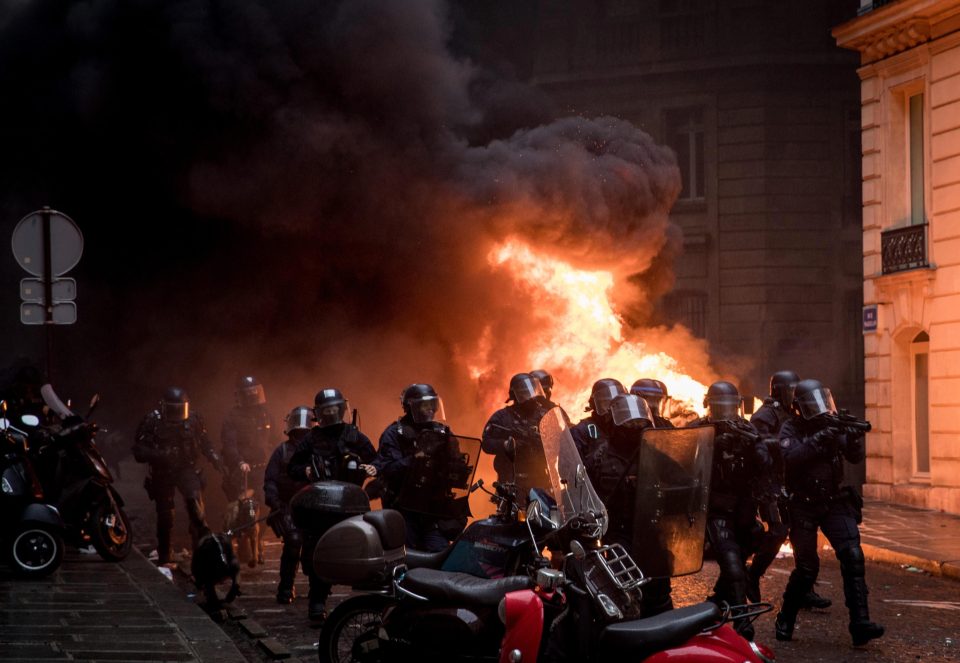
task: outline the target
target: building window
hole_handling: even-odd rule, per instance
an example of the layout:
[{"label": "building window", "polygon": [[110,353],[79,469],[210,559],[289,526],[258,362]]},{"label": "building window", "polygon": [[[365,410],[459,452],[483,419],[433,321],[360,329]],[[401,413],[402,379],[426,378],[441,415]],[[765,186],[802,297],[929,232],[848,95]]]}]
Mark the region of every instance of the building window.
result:
[{"label": "building window", "polygon": [[909,170],[910,192],[910,217],[912,225],[923,224],[925,220],[924,199],[924,128],[923,124],[924,106],[924,93],[908,96],[909,110]]},{"label": "building window", "polygon": [[702,201],[705,195],[704,138],[703,107],[695,107],[671,110],[667,112],[667,142],[676,154],[682,180],[682,189],[679,200]]},{"label": "building window", "polygon": [[929,337],[925,332],[921,332],[913,340],[911,347],[911,369],[912,373],[914,422],[914,474],[917,478],[929,479],[930,467],[929,422]]},{"label": "building window", "polygon": [[706,338],[706,294],[698,291],[676,291],[671,293],[664,298],[664,307],[667,317],[672,321],[688,328],[696,337]]}]

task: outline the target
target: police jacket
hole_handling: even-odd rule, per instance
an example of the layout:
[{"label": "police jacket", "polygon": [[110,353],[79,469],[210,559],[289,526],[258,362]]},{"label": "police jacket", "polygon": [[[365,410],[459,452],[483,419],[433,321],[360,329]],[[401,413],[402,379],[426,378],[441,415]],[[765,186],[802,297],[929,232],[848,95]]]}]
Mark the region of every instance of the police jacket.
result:
[{"label": "police jacket", "polygon": [[603,443],[609,441],[609,434],[604,423],[597,416],[591,415],[580,421],[574,426],[570,428],[571,435],[581,457],[585,459],[589,456]]},{"label": "police jacket", "polygon": [[290,476],[288,472],[288,467],[296,449],[297,443],[289,439],[282,442],[273,452],[269,460],[265,471],[264,486],[265,504],[275,511],[284,508],[296,492],[308,483],[307,481],[299,481]]},{"label": "police jacket", "polygon": [[243,462],[253,465],[257,464],[262,465],[267,459],[268,450],[272,447],[272,422],[269,412],[263,404],[250,407],[234,407],[228,413],[222,425],[221,434],[222,455],[226,464],[231,470],[236,469]]},{"label": "police jacket", "polygon": [[612,443],[610,439],[606,437],[594,443],[584,462],[585,468],[594,487],[607,509],[609,517],[609,526],[611,531],[628,532],[632,531],[637,490],[637,471],[639,456],[639,447],[634,445],[623,446]]},{"label": "police jacket", "polygon": [[222,463],[220,457],[211,446],[202,418],[197,412],[191,412],[186,420],[172,422],[162,420],[159,410],[153,410],[143,419],[136,432],[133,453],[137,462],[150,464],[153,471],[159,474],[170,474],[186,468],[194,469],[202,454],[219,469]]},{"label": "police jacket", "polygon": [[342,462],[346,456],[356,455],[362,463],[371,463],[377,454],[369,438],[354,425],[343,423],[324,427],[314,427],[297,446],[288,466],[288,476],[299,481],[309,481],[305,471],[315,463],[318,470],[325,473],[325,478],[336,480],[352,478],[342,476]]},{"label": "police jacket", "polygon": [[751,416],[750,423],[763,435],[778,436],[781,427],[783,423],[792,417],[791,413],[783,409],[777,401],[771,397],[764,398],[763,405]]},{"label": "police jacket", "polygon": [[[753,441],[741,436],[737,436],[734,430],[727,430],[722,422],[715,422],[706,417],[701,417],[690,424],[689,427],[712,425],[716,427],[716,435],[714,439],[714,452],[711,473],[710,502],[709,508],[711,512],[732,510],[745,501],[752,501],[758,480],[772,472],[773,463],[769,450],[763,438]],[[748,431],[756,434],[756,429],[744,419],[740,418],[739,423]]]},{"label": "police jacket", "polygon": [[840,485],[843,479],[843,459],[853,463],[861,462],[865,456],[865,441],[862,435],[845,433],[841,430],[829,427],[817,419],[807,420],[794,416],[783,424],[780,430],[779,442],[786,466],[786,488],[791,497],[802,500],[814,500],[836,498],[840,493]]},{"label": "police jacket", "polygon": [[516,472],[521,475],[539,479],[540,467],[544,465],[544,454],[538,426],[541,418],[555,405],[549,401],[544,400],[527,407],[512,404],[493,413],[484,427],[481,438],[481,447],[484,452],[494,455],[494,468],[501,480],[514,480],[514,465],[506,455],[504,445],[507,439],[513,437],[516,445]]}]

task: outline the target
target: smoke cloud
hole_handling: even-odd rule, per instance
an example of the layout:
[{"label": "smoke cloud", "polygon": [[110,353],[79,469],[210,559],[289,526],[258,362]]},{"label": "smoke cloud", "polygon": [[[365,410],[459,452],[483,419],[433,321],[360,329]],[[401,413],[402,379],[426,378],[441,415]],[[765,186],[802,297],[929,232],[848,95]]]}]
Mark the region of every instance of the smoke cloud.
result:
[{"label": "smoke cloud", "polygon": [[[169,383],[182,383],[213,422],[230,404],[234,377],[251,373],[263,380],[277,416],[327,386],[340,386],[362,411],[364,427],[373,439],[399,411],[398,394],[410,382],[431,382],[442,392],[454,427],[476,435],[512,373],[526,369],[527,333],[536,316],[534,300],[486,258],[494,245],[512,236],[580,268],[613,270],[621,312],[636,326],[647,322],[653,300],[671,286],[670,263],[680,235],[666,217],[681,188],[674,156],[633,125],[615,118],[553,117],[540,95],[513,81],[499,81],[479,64],[452,55],[447,7],[438,0],[181,0],[90,0],[80,3],[36,0],[9,4],[0,14],[0,86],[23,93],[0,117],[3,142],[15,151],[0,173],[11,186],[0,202],[5,225],[44,203],[72,214],[88,237],[79,280],[81,325],[64,333],[63,346],[90,377],[110,384],[94,386],[138,419]],[[496,360],[480,382],[469,375],[463,362],[486,343]]]}]

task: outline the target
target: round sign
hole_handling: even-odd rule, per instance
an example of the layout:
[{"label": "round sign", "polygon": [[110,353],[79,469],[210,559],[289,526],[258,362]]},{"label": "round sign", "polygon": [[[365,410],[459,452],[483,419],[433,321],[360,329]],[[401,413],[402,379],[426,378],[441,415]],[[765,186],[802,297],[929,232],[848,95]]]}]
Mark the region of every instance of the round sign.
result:
[{"label": "round sign", "polygon": [[[67,273],[79,262],[83,248],[83,237],[77,225],[66,214],[53,210],[48,210],[50,221],[50,238],[51,272],[54,277]],[[19,221],[13,232],[12,247],[15,258],[22,268],[34,276],[44,277],[43,209],[29,214]]]}]

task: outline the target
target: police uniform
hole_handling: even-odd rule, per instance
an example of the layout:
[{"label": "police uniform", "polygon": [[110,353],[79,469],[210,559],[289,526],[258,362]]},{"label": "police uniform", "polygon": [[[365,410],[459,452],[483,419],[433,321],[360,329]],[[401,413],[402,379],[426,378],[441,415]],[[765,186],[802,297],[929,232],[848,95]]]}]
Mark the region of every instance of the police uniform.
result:
[{"label": "police uniform", "polygon": [[273,452],[266,466],[263,490],[266,505],[272,510],[268,522],[276,535],[281,538],[283,543],[280,561],[278,593],[278,600],[285,602],[292,599],[294,595],[294,583],[302,546],[302,535],[294,525],[289,506],[291,498],[309,482],[294,479],[288,473],[288,467],[296,449],[297,442],[287,438]]},{"label": "police uniform", "polygon": [[220,470],[221,460],[210,444],[203,421],[199,414],[193,412],[183,421],[167,421],[162,419],[159,410],[154,410],[147,415],[138,427],[133,450],[136,461],[150,465],[149,473],[144,484],[150,498],[155,501],[157,518],[158,561],[162,564],[170,561],[171,549],[171,534],[174,520],[175,504],[174,499],[177,489],[183,498],[190,523],[190,533],[194,545],[208,529],[205,517],[202,492],[205,485],[202,469],[197,465],[201,455],[205,456]]}]

